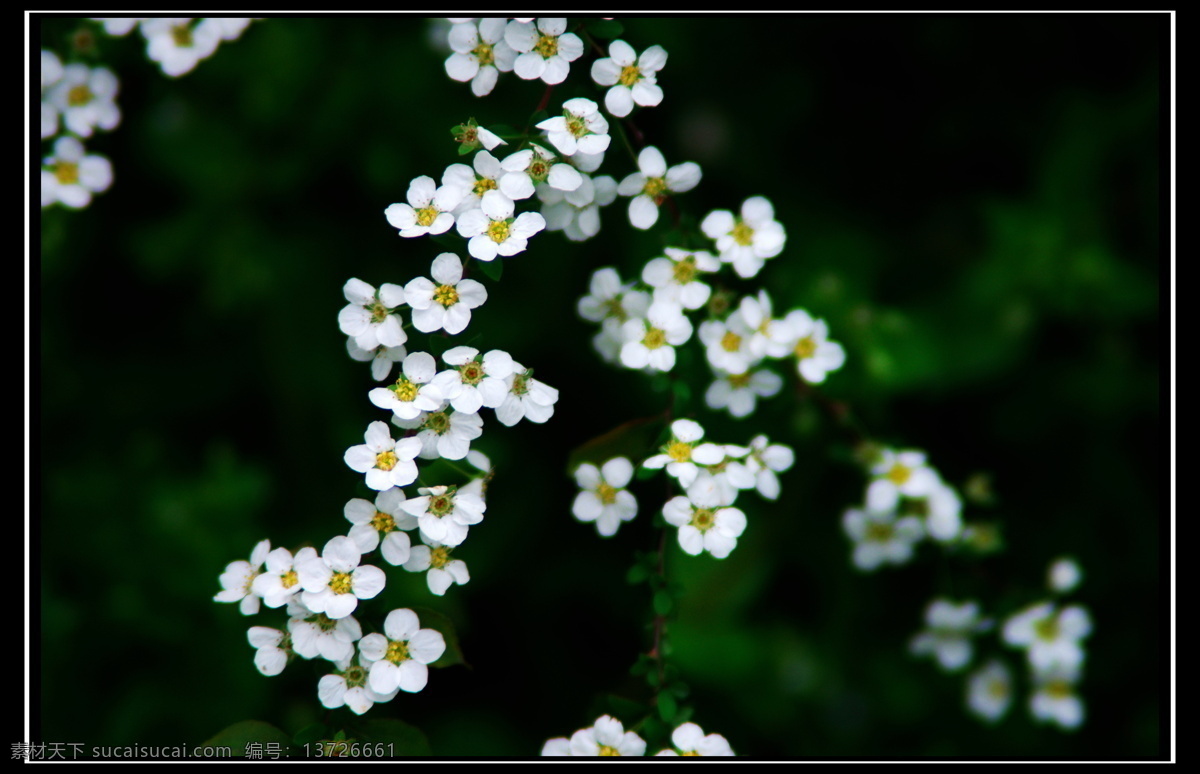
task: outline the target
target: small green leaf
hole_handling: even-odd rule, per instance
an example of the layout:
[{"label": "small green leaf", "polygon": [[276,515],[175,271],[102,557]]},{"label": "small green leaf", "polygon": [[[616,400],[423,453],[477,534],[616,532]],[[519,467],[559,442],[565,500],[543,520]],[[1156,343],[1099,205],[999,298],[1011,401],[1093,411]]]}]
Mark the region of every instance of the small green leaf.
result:
[{"label": "small green leaf", "polygon": [[425,735],[415,727],[396,719],[379,718],[365,721],[358,730],[356,739],[365,743],[388,746],[388,755],[408,757],[427,756],[432,755],[432,750]]},{"label": "small green leaf", "polygon": [[253,720],[247,720],[230,725],[203,743],[206,747],[228,747],[234,757],[245,757],[248,744],[265,745],[269,743],[278,743],[286,754],[291,742],[287,734],[278,728],[266,722]]},{"label": "small green leaf", "polygon": [[470,667],[463,655],[455,627],[452,621],[445,615],[429,608],[421,607],[412,607],[413,612],[417,614],[421,628],[433,629],[441,633],[446,643],[446,651],[440,658],[428,665],[435,668],[441,668],[460,664]]},{"label": "small green leaf", "polygon": [[589,21],[586,25],[587,32],[597,39],[604,40],[612,40],[618,38],[622,35],[624,30],[623,25],[614,20],[599,19],[594,21]]},{"label": "small green leaf", "polygon": [[660,693],[657,698],[657,708],[659,716],[666,723],[671,724],[678,709],[677,703],[674,696],[669,693]]},{"label": "small green leaf", "polygon": [[460,144],[457,151],[460,156],[469,154],[476,150],[476,146],[465,144]]},{"label": "small green leaf", "polygon": [[645,581],[649,578],[649,573],[645,566],[639,564],[630,568],[627,573],[626,580],[630,585],[636,585]]},{"label": "small green leaf", "polygon": [[664,590],[661,590],[654,594],[653,603],[653,607],[656,613],[664,616],[669,614],[673,606],[673,600],[671,594]]},{"label": "small green leaf", "polygon": [[503,269],[503,261],[499,256],[493,260],[489,261],[476,261],[476,264],[483,274],[494,281],[499,281],[502,275]]}]

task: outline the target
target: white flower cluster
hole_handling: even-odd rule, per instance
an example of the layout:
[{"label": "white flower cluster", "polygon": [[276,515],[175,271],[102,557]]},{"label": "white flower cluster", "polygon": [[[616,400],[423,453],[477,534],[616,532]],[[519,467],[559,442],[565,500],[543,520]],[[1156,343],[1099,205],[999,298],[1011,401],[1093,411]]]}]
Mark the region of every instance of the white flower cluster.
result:
[{"label": "white flower cluster", "polygon": [[236,40],[255,19],[228,17],[200,18],[179,17],[163,18],[124,17],[120,18],[98,17],[94,21],[101,22],[109,35],[124,36],[136,28],[146,41],[148,58],[158,63],[167,76],[178,77],[191,71],[202,60],[212,55],[221,43]]},{"label": "white flower cluster", "polygon": [[[540,754],[544,757],[644,757],[647,743],[633,731],[626,731],[620,721],[606,714],[597,719],[593,726],[576,731],[570,738],[564,737],[553,738],[546,741]],[[701,727],[691,722],[686,722],[675,728],[671,735],[672,747],[658,752],[655,757],[730,757],[734,754],[727,740],[719,734],[705,734]]]},{"label": "white flower cluster", "polygon": [[954,488],[944,482],[935,469],[928,465],[925,453],[913,450],[898,451],[884,447],[870,466],[871,481],[867,486],[865,507],[848,509],[843,516],[843,529],[854,543],[853,562],[860,570],[871,571],[884,564],[905,564],[911,559],[915,545],[927,537],[943,545],[949,545],[959,540],[963,532],[961,499]]},{"label": "white flower cluster", "polygon": [[41,204],[42,208],[58,203],[75,210],[88,206],[94,194],[107,190],[113,179],[111,163],[103,155],[87,153],[81,139],[90,138],[95,130],[111,131],[119,124],[121,115],[115,101],[119,85],[116,76],[106,68],[77,63],[64,65],[53,51],[42,49],[41,54],[41,136],[43,140],[55,138],[61,129],[65,132],[55,140],[52,153],[44,158],[41,173]]}]

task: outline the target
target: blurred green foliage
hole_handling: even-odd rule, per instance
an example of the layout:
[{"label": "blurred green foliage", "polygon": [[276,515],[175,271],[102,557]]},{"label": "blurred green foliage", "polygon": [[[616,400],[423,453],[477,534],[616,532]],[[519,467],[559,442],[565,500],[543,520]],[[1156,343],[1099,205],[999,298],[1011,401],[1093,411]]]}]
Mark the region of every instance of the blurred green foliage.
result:
[{"label": "blurred green foliage", "polygon": [[[772,199],[789,244],[762,274],[779,310],[801,306],[826,319],[850,356],[823,392],[847,403],[880,441],[924,449],[949,482],[990,473],[997,505],[974,513],[1000,522],[1007,551],[979,562],[942,557],[927,545],[914,564],[865,576],[852,570],[839,518],[864,489],[843,437],[812,403],[781,394],[744,422],[703,411],[703,358],[683,364],[679,410],[695,411],[714,439],[741,443],[763,428],[798,454],[778,505],[747,505],[751,525],[728,560],[685,557],[670,540],[667,574],[681,589],[668,637],[697,722],[744,754],[783,757],[930,757],[1142,758],[1160,755],[1166,675],[1159,339],[1165,15],[920,15],[622,19],[626,41],[668,49],[662,106],[634,114],[639,130],[673,162],[697,160],[705,180],[678,200],[688,223],[759,193]],[[459,157],[447,130],[469,118],[521,127],[545,88],[508,75],[486,100],[445,76],[438,28],[417,17],[264,19],[180,79],[165,78],[146,57],[140,37],[98,38],[93,56],[121,78],[121,126],[86,143],[112,160],[116,184],[83,212],[43,211],[35,312],[36,384],[36,738],[101,745],[198,743],[238,720],[261,719],[289,732],[342,717],[317,703],[318,666],[300,661],[272,680],[257,674],[244,633],[249,624],[283,625],[278,611],[250,619],[211,601],[220,571],[264,537],[292,549],[344,533],[343,503],[368,491],[341,456],[381,414],[367,400],[369,369],[348,359],[336,322],[346,279],[401,283],[426,272],[440,245],[399,238],[381,215],[418,174],[436,177]],[[572,451],[624,422],[660,412],[667,397],[645,376],[602,366],[574,309],[593,269],[613,264],[628,278],[663,246],[661,231],[632,232],[621,201],[604,211],[601,236],[581,246],[544,234],[506,265],[467,336],[509,351],[562,393],[551,422],[506,429],[489,419],[479,445],[497,465],[486,520],[457,554],[470,564],[472,583],[432,598],[420,577],[393,570],[380,607],[425,605],[455,622],[467,664],[433,672],[427,689],[371,711],[419,727],[438,755],[529,756],[615,706],[648,698],[629,668],[650,645],[648,588],[624,581],[636,554],[658,545],[651,519],[661,481],[634,482],[643,512],[609,541],[569,516],[575,485],[565,474]],[[1082,690],[1089,718],[1076,734],[1034,725],[1021,701],[996,728],[966,714],[963,682],[906,653],[930,597],[976,597],[995,615],[1039,598],[1050,559],[1074,554],[1087,573],[1080,597],[1096,619]],[[34,25],[42,44],[66,57],[81,20],[47,16]],[[598,96],[579,64],[552,97]],[[620,179],[634,164],[615,144],[604,170]]]}]

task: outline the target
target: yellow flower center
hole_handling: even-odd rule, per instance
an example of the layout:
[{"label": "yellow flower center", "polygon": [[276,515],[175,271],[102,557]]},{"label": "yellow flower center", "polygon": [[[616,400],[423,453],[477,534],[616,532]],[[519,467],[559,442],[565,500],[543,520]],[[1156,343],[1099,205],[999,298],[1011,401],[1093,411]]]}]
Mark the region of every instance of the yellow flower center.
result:
[{"label": "yellow flower center", "polygon": [[189,47],[193,44],[193,40],[190,26],[187,24],[173,26],[171,30],[172,39],[176,46],[183,47]]},{"label": "yellow flower center", "polygon": [[464,384],[475,385],[479,383],[484,377],[485,373],[480,363],[471,360],[460,368],[460,379]]},{"label": "yellow flower center", "polygon": [[59,183],[65,185],[69,185],[77,183],[79,179],[78,165],[72,162],[60,161],[55,165],[54,174]]},{"label": "yellow flower center", "polygon": [[535,51],[544,58],[549,58],[555,56],[558,52],[558,42],[557,37],[548,35],[541,35],[534,47]]},{"label": "yellow flower center", "polygon": [[439,435],[444,434],[450,427],[450,421],[448,416],[443,412],[436,412],[428,415],[423,424],[423,428],[428,429]]},{"label": "yellow flower center", "polygon": [[566,119],[567,129],[574,137],[578,138],[590,133],[583,119],[573,114],[567,114]]},{"label": "yellow flower center", "polygon": [[655,349],[660,348],[665,345],[666,341],[665,333],[661,330],[656,328],[650,328],[645,335],[642,343],[648,349]]},{"label": "yellow flower center", "polygon": [[456,288],[452,285],[444,284],[436,288],[433,295],[433,300],[438,303],[446,307],[453,305],[458,302],[459,298]]},{"label": "yellow flower center", "polygon": [[720,342],[720,346],[726,351],[731,352],[735,352],[740,348],[742,337],[734,332],[730,331],[725,333]]},{"label": "yellow flower center", "polygon": [[439,546],[431,550],[430,555],[430,566],[437,569],[444,569],[450,560],[450,548],[443,546]]},{"label": "yellow flower center", "polygon": [[992,699],[1002,700],[1007,698],[1009,694],[1009,688],[1006,682],[1002,680],[992,680],[987,686],[987,693]]},{"label": "yellow flower center", "polygon": [[1060,631],[1057,619],[1051,616],[1037,622],[1034,627],[1036,635],[1041,639],[1047,641],[1052,641],[1058,638]]},{"label": "yellow flower center", "polygon": [[912,473],[911,469],[904,465],[896,462],[891,468],[886,475],[888,479],[898,486],[905,484],[910,478]]},{"label": "yellow flower center", "polygon": [[406,377],[402,377],[390,388],[398,400],[405,402],[410,402],[414,400],[418,393],[419,389],[418,385],[410,381]]},{"label": "yellow flower center", "polygon": [[350,573],[334,573],[331,578],[329,583],[329,587],[335,594],[344,594],[351,593],[352,589],[352,578]]},{"label": "yellow flower center", "polygon": [[[354,666],[346,670],[342,675],[346,682],[348,688],[361,687],[366,684],[368,677],[368,671],[364,668],[360,666]],[[336,743],[330,742],[335,745],[340,744],[345,745],[345,741]],[[340,755],[345,753],[338,753]]]},{"label": "yellow flower center", "polygon": [[527,171],[532,179],[540,182],[546,180],[548,176],[550,168],[550,164],[544,159],[536,155]]},{"label": "yellow flower center", "polygon": [[794,349],[795,356],[800,359],[805,359],[811,357],[815,352],[817,347],[816,343],[811,336],[806,336],[799,340]]},{"label": "yellow flower center", "polygon": [[298,573],[294,570],[290,570],[281,576],[281,584],[285,589],[293,587],[299,582]]},{"label": "yellow flower center", "polygon": [[596,493],[602,503],[606,505],[614,503],[616,499],[617,489],[606,482],[602,482],[597,488]]},{"label": "yellow flower center", "polygon": [[884,523],[874,522],[866,526],[866,540],[873,542],[882,542],[889,541],[892,537],[894,531],[893,526],[889,523]]},{"label": "yellow flower center", "polygon": [[72,106],[79,106],[87,104],[92,98],[92,94],[86,85],[78,85],[69,90],[67,100],[68,104]]},{"label": "yellow flower center", "polygon": [[667,192],[667,185],[665,179],[660,177],[651,177],[646,179],[643,190],[643,193],[653,199],[656,204],[660,204],[665,197]]},{"label": "yellow flower center", "polygon": [[700,753],[694,750],[682,752],[680,754],[681,757],[702,757]]},{"label": "yellow flower center", "polygon": [[628,65],[622,68],[618,81],[622,86],[631,87],[640,79],[640,71],[637,65]]},{"label": "yellow flower center", "polygon": [[390,514],[378,510],[370,522],[371,526],[379,532],[384,533],[388,533],[396,529],[394,517]]},{"label": "yellow flower center", "polygon": [[678,440],[674,440],[665,448],[665,453],[673,460],[677,462],[686,462],[690,460],[692,448],[690,444]]},{"label": "yellow flower center", "polygon": [[743,246],[749,246],[753,243],[754,229],[744,222],[739,219],[730,233],[736,243]]},{"label": "yellow flower center", "polygon": [[407,642],[403,641],[389,641],[389,643],[385,657],[390,662],[397,665],[410,658],[408,654]]},{"label": "yellow flower center", "polygon": [[435,220],[439,213],[436,208],[429,206],[416,211],[416,221],[419,226],[426,227],[430,226]]},{"label": "yellow flower center", "polygon": [[394,452],[390,450],[377,454],[375,467],[385,471],[389,471],[395,467],[398,462],[398,458]]},{"label": "yellow flower center", "polygon": [[621,757],[620,753],[615,748],[605,745],[599,745],[599,750],[598,755],[601,757]]},{"label": "yellow flower center", "polygon": [[510,390],[514,395],[522,395],[528,392],[527,379],[527,373],[515,375]]},{"label": "yellow flower center", "polygon": [[440,495],[431,498],[428,508],[429,513],[441,517],[451,512],[453,508],[453,498],[448,495]]},{"label": "yellow flower center", "polygon": [[1044,691],[1051,697],[1055,699],[1065,699],[1071,696],[1072,692],[1072,687],[1070,683],[1062,680],[1056,680],[1048,683],[1044,686]]},{"label": "yellow flower center", "polygon": [[677,283],[682,285],[687,284],[692,281],[697,272],[694,257],[689,257],[675,263],[673,270],[673,278]]},{"label": "yellow flower center", "polygon": [[744,388],[748,387],[751,381],[751,373],[745,373],[743,374],[730,374],[727,378],[730,385],[735,388]]},{"label": "yellow flower center", "polygon": [[508,239],[509,235],[509,223],[505,220],[491,221],[486,234],[496,243],[501,243]]},{"label": "yellow flower center", "polygon": [[475,56],[480,67],[482,67],[493,64],[494,60],[493,46],[481,41],[470,53]]},{"label": "yellow flower center", "polygon": [[710,509],[697,509],[694,513],[690,523],[700,531],[705,532],[714,526],[715,522],[715,513]]},{"label": "yellow flower center", "polygon": [[372,322],[377,324],[383,322],[389,314],[388,310],[381,302],[377,301],[370,307],[371,318]]},{"label": "yellow flower center", "polygon": [[488,191],[491,190],[497,189],[498,186],[495,180],[488,178],[478,178],[473,187],[473,191],[476,195],[481,196]]}]

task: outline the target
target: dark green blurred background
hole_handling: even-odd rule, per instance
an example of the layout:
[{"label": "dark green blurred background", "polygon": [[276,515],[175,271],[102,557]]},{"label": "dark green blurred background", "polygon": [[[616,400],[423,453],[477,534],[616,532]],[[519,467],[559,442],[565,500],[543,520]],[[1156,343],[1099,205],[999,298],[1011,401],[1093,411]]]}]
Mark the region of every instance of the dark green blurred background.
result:
[{"label": "dark green blurred background", "polygon": [[[679,203],[693,219],[760,193],[771,198],[790,239],[762,275],[780,310],[801,306],[826,319],[850,356],[823,391],[848,402],[882,441],[924,449],[949,482],[988,472],[998,505],[967,514],[1001,521],[1008,551],[980,562],[946,561],[927,544],[914,564],[865,576],[852,570],[840,514],[862,499],[863,476],[847,462],[844,438],[818,410],[785,392],[742,423],[690,405],[713,439],[740,443],[764,428],[798,455],[776,506],[745,496],[750,526],[728,561],[686,557],[671,543],[667,571],[685,587],[682,612],[669,631],[701,725],[747,756],[913,757],[918,756],[1120,758],[1162,756],[1165,636],[1159,346],[1163,92],[1167,15],[1009,15],[626,19],[624,38],[639,50],[657,42],[668,50],[663,104],[634,118],[671,163],[698,161],[705,179]],[[260,718],[291,732],[325,715],[316,698],[317,669],[301,661],[271,680],[257,674],[244,633],[249,624],[283,625],[277,610],[249,619],[212,599],[221,570],[263,538],[293,548],[344,533],[343,503],[368,491],[341,456],[382,413],[368,402],[369,369],[348,359],[336,321],[345,280],[407,283],[442,249],[427,239],[401,240],[382,216],[413,179],[458,161],[448,128],[467,119],[523,126],[544,88],[508,74],[484,100],[447,78],[428,23],[415,17],[261,20],[181,79],[167,79],[145,56],[141,37],[97,38],[99,59],[120,76],[121,126],[86,143],[112,160],[116,184],[83,212],[43,211],[35,331],[40,358],[35,531],[40,545],[36,739],[97,745],[198,743],[236,720]],[[662,484],[637,484],[644,511],[607,542],[569,515],[576,488],[564,469],[571,449],[628,419],[659,412],[665,399],[643,375],[602,366],[574,309],[593,269],[614,264],[628,277],[662,247],[657,233],[633,233],[622,200],[604,212],[601,236],[580,246],[547,234],[510,260],[469,330],[485,348],[505,348],[562,393],[551,422],[505,429],[488,416],[480,447],[497,464],[486,520],[456,554],[469,563],[473,581],[434,599],[420,577],[394,570],[379,610],[415,604],[438,608],[457,624],[470,666],[433,672],[427,689],[371,711],[419,725],[439,755],[529,756],[606,712],[604,693],[646,697],[626,670],[648,645],[646,591],[623,580],[634,551],[656,545],[649,518]],[[994,729],[966,714],[962,681],[905,652],[931,596],[977,597],[994,614],[1040,598],[1046,564],[1063,553],[1078,556],[1087,576],[1078,596],[1096,620],[1082,690],[1089,719],[1076,734],[1035,725],[1022,702]],[[44,18],[39,43],[67,56],[78,20]],[[599,95],[578,63],[552,100]],[[615,147],[602,170],[621,179],[633,164]]]}]

